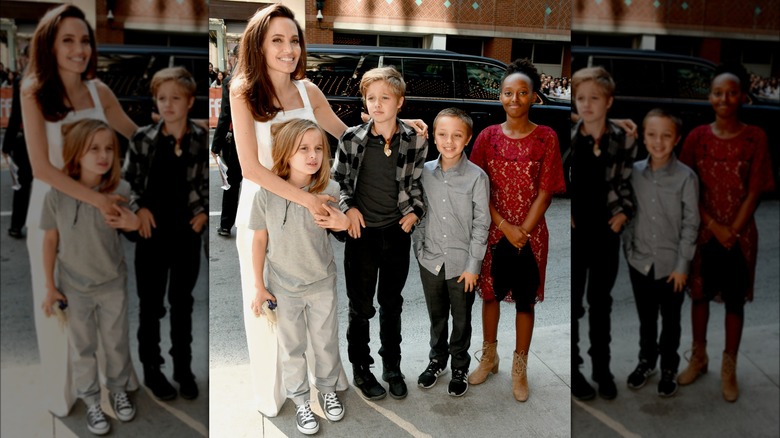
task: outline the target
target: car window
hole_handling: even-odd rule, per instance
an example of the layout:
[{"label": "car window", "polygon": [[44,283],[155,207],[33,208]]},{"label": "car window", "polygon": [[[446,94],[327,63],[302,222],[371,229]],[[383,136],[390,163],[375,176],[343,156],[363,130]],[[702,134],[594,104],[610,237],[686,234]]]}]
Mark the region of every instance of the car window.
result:
[{"label": "car window", "polygon": [[710,85],[714,71],[711,67],[692,63],[674,62],[669,62],[665,64],[665,81],[671,90],[674,96],[686,99],[700,99],[704,100],[708,99]]},{"label": "car window", "polygon": [[306,76],[311,81],[327,96],[345,96],[354,97],[360,95],[359,86],[360,80],[364,72],[378,66],[378,56],[370,55],[346,54],[308,53]]},{"label": "car window", "polygon": [[640,60],[633,58],[604,58],[594,57],[592,66],[602,66],[610,72],[616,83],[616,96],[661,97],[671,97],[674,91],[663,85],[663,63],[650,60]]},{"label": "car window", "polygon": [[499,97],[500,89],[500,81],[506,69],[491,64],[476,62],[461,62],[465,67],[467,78],[463,98],[470,99],[476,99],[496,101]]},{"label": "car window", "polygon": [[148,74],[151,67],[152,59],[148,55],[138,54],[107,54],[105,55],[101,53],[98,58],[97,73],[99,78],[118,96],[147,96],[149,93],[149,82],[151,79]]},{"label": "car window", "polygon": [[[442,98],[454,98],[453,83],[454,85],[453,66],[452,61],[447,60],[425,59],[411,59],[407,58],[402,60],[402,68],[402,72],[406,85],[406,97],[413,97]],[[398,68],[398,63],[401,59],[385,59],[382,65],[394,65]]]}]

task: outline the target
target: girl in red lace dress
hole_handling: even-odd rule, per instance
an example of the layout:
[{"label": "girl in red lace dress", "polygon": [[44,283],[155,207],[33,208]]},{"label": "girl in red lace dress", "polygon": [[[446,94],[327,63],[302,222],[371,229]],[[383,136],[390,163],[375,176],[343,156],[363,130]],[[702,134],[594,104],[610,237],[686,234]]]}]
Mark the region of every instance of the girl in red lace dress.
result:
[{"label": "girl in red lace dress", "polygon": [[539,273],[539,287],[529,293],[521,293],[514,288],[504,297],[496,296],[491,271],[493,256],[490,250],[486,253],[477,289],[483,300],[483,347],[479,367],[469,376],[469,384],[476,385],[485,381],[489,373],[497,373],[499,360],[496,353],[499,312],[499,301],[516,302],[516,344],[512,369],[513,393],[518,402],[528,399],[528,388],[526,376],[526,364],[534,323],[534,304],[543,300],[548,247],[548,232],[544,215],[551,202],[553,193],[564,192],[565,186],[558,137],[552,128],[535,124],[529,120],[529,110],[541,83],[540,76],[535,67],[527,60],[517,60],[509,66],[501,82],[500,99],[506,113],[506,122],[485,128],[476,139],[470,159],[487,173],[490,179],[490,206],[492,222],[489,231],[488,246],[496,245],[504,235],[510,243],[519,249],[530,243]]},{"label": "girl in red lace dress", "polygon": [[725,303],[725,326],[726,337],[721,372],[723,397],[729,402],[737,401],[738,393],[736,374],[736,359],[742,333],[745,301],[752,301],[758,238],[754,216],[761,193],[774,190],[774,184],[766,134],[760,127],[743,124],[738,117],[738,109],[746,97],[749,78],[743,66],[718,66],[711,87],[709,99],[717,117],[713,123],[695,128],[686,139],[679,159],[697,172],[700,178],[700,204],[701,226],[697,242],[698,248],[693,261],[689,282],[692,299],[693,352],[687,369],[678,376],[678,384],[691,384],[700,375],[707,371],[706,337],[710,299]]}]

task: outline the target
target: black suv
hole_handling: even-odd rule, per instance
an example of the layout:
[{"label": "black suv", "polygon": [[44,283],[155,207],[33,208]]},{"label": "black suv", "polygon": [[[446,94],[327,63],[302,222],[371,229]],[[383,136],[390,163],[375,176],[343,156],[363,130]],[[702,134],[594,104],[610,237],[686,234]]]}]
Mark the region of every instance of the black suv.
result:
[{"label": "black suv", "polygon": [[208,119],[208,94],[209,82],[206,74],[208,65],[208,49],[174,47],[119,45],[99,45],[98,50],[98,63],[97,74],[99,79],[108,85],[117,97],[125,112],[140,126],[152,123],[151,114],[155,107],[149,85],[154,74],[160,69],[175,66],[182,66],[192,73],[197,83],[196,99],[189,115],[194,119]]},{"label": "black suv", "polygon": [[[353,126],[361,123],[360,113],[365,110],[360,96],[359,84],[363,73],[375,67],[394,66],[401,72],[407,85],[404,105],[399,115],[403,118],[424,120],[429,126],[429,160],[437,157],[438,153],[433,142],[432,123],[438,112],[447,107],[457,107],[469,113],[474,121],[474,136],[465,151],[469,152],[474,140],[481,130],[490,125],[501,123],[507,119],[499,98],[500,80],[506,69],[505,63],[488,58],[460,54],[448,51],[419,49],[339,45],[323,45],[313,44],[307,46],[307,77],[322,90],[335,112],[346,125]],[[544,96],[539,96],[531,111],[530,117],[535,123],[550,126],[557,132],[562,151],[568,148],[570,132],[570,105],[553,103]]]},{"label": "black suv", "polygon": [[[678,114],[682,118],[684,136],[695,127],[712,122],[715,117],[708,99],[710,85],[716,66],[711,62],[698,58],[653,51],[641,50],[574,46],[572,50],[572,72],[591,66],[601,66],[611,73],[616,83],[615,99],[610,114],[618,118],[631,118],[639,125],[650,108],[663,107]],[[748,101],[741,109],[741,121],[762,127],[767,134],[776,183],[780,174],[780,102],[773,102],[750,95]],[[644,147],[640,147],[640,154],[646,154]]]}]

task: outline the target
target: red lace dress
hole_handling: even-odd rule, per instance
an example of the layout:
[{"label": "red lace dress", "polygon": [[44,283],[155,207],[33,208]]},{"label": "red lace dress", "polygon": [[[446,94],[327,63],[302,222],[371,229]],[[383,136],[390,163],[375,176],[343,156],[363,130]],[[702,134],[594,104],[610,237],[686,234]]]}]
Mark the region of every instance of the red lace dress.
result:
[{"label": "red lace dress", "polygon": [[[500,125],[492,125],[483,130],[476,139],[470,157],[471,161],[480,167],[488,174],[490,181],[490,202],[507,222],[518,225],[524,221],[532,204],[541,189],[555,194],[565,191],[562,163],[557,135],[554,130],[546,126],[538,126],[524,139],[511,139],[504,134]],[[531,245],[539,268],[540,285],[537,291],[537,302],[543,301],[549,235],[544,216],[530,234]],[[494,299],[493,280],[490,274],[492,263],[492,256],[490,246],[496,244],[504,234],[498,229],[495,223],[491,222],[488,240],[488,248],[483,263],[477,290],[483,299]],[[513,302],[510,292],[504,301]]]},{"label": "red lace dress", "polygon": [[[687,136],[679,159],[694,170],[700,177],[700,204],[718,223],[731,224],[736,217],[742,203],[750,192],[767,192],[774,190],[774,184],[770,157],[767,145],[767,137],[763,130],[756,126],[748,126],[736,137],[729,139],[722,139],[714,135],[710,125],[703,125],[696,128]],[[740,234],[738,241],[748,266],[749,276],[749,286],[746,298],[752,302],[757,250],[758,234],[754,218],[752,216]],[[703,297],[700,254],[698,250],[693,259],[688,282],[692,298],[699,299]],[[702,222],[697,242],[699,248],[713,237],[713,233]]]}]

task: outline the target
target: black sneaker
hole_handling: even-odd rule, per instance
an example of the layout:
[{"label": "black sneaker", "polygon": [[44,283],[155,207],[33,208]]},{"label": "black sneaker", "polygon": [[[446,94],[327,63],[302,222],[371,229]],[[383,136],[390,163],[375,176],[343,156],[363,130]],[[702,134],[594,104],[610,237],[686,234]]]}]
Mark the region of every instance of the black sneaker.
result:
[{"label": "black sneaker", "polygon": [[197,398],[199,394],[199,389],[193,376],[192,378],[186,379],[176,380],[179,384],[179,393],[182,398],[189,400],[193,400]]},{"label": "black sneaker", "polygon": [[396,399],[401,399],[405,398],[408,394],[407,386],[404,379],[406,377],[399,371],[392,371],[388,372],[383,372],[383,380],[389,383],[389,392],[391,396]]},{"label": "black sneaker", "polygon": [[231,230],[220,226],[221,227],[217,227],[217,231],[218,235],[227,237],[231,236]]},{"label": "black sneaker", "polygon": [[650,365],[645,359],[641,359],[639,363],[636,367],[634,371],[629,375],[627,382],[628,387],[632,389],[639,389],[643,387],[648,381],[650,376],[652,376],[656,372],[655,368]]},{"label": "black sneaker", "polygon": [[594,399],[596,395],[596,391],[589,383],[582,373],[577,369],[572,376],[572,385],[571,389],[572,395],[575,399],[581,401],[585,401]]},{"label": "black sneaker", "polygon": [[24,233],[23,233],[22,229],[13,228],[9,228],[8,231],[9,236],[10,236],[17,239],[21,239],[25,237]]},{"label": "black sneaker", "polygon": [[663,370],[661,374],[661,379],[658,384],[657,394],[661,397],[671,397],[675,395],[678,388],[678,384],[676,380],[676,373],[670,370]]},{"label": "black sneaker", "polygon": [[353,385],[360,390],[360,395],[367,400],[379,400],[385,398],[387,393],[385,389],[379,384],[374,376],[369,369],[369,365],[353,365]]},{"label": "black sneaker", "polygon": [[168,381],[162,372],[158,368],[144,367],[144,385],[151,390],[155,397],[160,400],[165,401],[174,399],[177,395],[177,391]]},{"label": "black sneaker", "polygon": [[462,396],[467,392],[468,388],[468,372],[467,368],[453,368],[452,373],[452,378],[450,382],[448,387],[448,391],[449,395],[458,397]]},{"label": "black sneaker", "polygon": [[427,389],[433,387],[437,382],[439,376],[445,374],[446,374],[446,364],[443,364],[434,359],[432,359],[424,372],[419,376],[418,381],[418,386]]},{"label": "black sneaker", "polygon": [[617,388],[614,382],[614,378],[607,378],[599,380],[594,379],[599,385],[598,389],[598,393],[600,397],[606,400],[611,400],[616,398],[617,394]]}]

